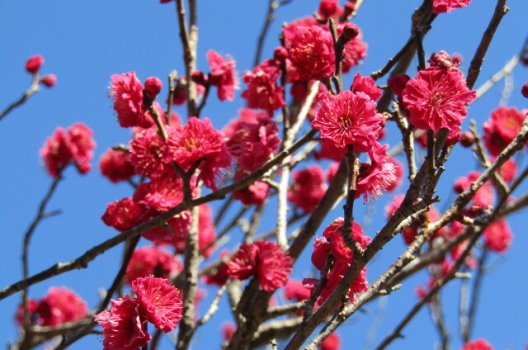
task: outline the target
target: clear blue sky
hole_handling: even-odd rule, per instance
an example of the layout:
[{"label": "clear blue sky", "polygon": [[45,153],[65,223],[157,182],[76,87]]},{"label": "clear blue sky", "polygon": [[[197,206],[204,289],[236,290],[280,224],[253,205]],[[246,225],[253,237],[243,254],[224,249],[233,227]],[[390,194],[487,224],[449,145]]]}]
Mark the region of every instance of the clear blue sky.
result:
[{"label": "clear blue sky", "polygon": [[[47,220],[37,230],[31,248],[30,271],[34,273],[56,262],[69,260],[116,233],[99,220],[109,202],[131,194],[128,185],[111,185],[97,171],[98,158],[111,145],[129,142],[128,130],[120,129],[112,110],[107,90],[110,74],[136,71],[141,79],[154,75],[163,78],[173,69],[183,72],[174,4],[161,5],[155,0],[72,1],[62,0],[32,0],[28,1],[3,1],[0,5],[0,109],[17,98],[27,88],[30,79],[22,68],[27,57],[38,52],[46,58],[42,73],[56,73],[59,79],[56,88],[42,91],[0,123],[0,160],[3,170],[0,175],[0,229],[2,240],[0,251],[0,288],[21,278],[20,260],[21,238],[51,180],[45,172],[38,155],[41,145],[57,126],[68,126],[81,120],[94,130],[97,143],[94,171],[82,177],[70,168],[49,209],[62,209],[62,215]],[[497,268],[484,281],[482,301],[474,334],[478,337],[487,337],[497,349],[523,349],[528,340],[528,305],[525,300],[528,293],[528,237],[525,233],[526,213],[513,216],[510,221],[515,234],[514,243],[507,255],[501,258],[493,256]],[[253,60],[256,38],[261,27],[266,1],[202,0],[199,6],[199,68],[206,70],[205,53],[210,48],[236,58],[239,73],[249,69]],[[357,69],[365,75],[380,67],[407,40],[411,13],[420,1],[366,0],[355,22],[363,29],[365,41],[369,44],[368,59]],[[493,10],[495,1],[475,0],[470,7],[440,16],[424,43],[427,54],[443,49],[464,55],[466,68]],[[41,297],[50,286],[67,286],[75,290],[93,307],[98,303],[97,289],[109,286],[122,251],[117,248],[100,257],[86,270],[67,273],[32,287],[30,296]],[[519,50],[525,37],[528,1],[510,0],[510,11],[497,33],[484,64],[477,86],[494,73]],[[402,289],[389,298],[374,343],[377,344],[415,302],[414,288],[425,281],[425,275],[420,276],[404,284]],[[393,349],[430,349],[438,338],[425,310],[405,329],[406,339],[394,342]],[[266,43],[265,57],[271,55],[282,22],[309,15],[317,6],[317,0],[296,0],[280,11]],[[367,331],[375,318],[373,313],[357,315],[338,332],[346,338],[344,349],[362,349]],[[450,161],[438,194],[446,201],[453,179],[475,168],[476,162],[467,152],[458,150]],[[225,309],[199,331],[194,342],[196,348],[217,348],[220,341],[220,326],[229,316]],[[17,338],[13,315],[21,296],[15,295],[0,302],[0,326],[3,342]],[[218,128],[222,126],[244,105],[238,95],[234,103],[220,103],[211,99],[204,112]],[[501,83],[470,108],[470,116],[482,123],[500,100]],[[372,223],[364,226],[371,236],[381,225],[385,206],[390,199],[387,195],[367,206],[358,204],[356,216],[361,223],[367,209],[375,211]],[[396,239],[375,261],[368,275],[371,281],[403,248],[402,240]],[[445,291],[446,311],[451,332],[457,331],[456,317],[458,281]],[[514,74],[515,89],[508,104],[521,108],[528,106],[517,91],[528,79],[528,68],[519,67]],[[75,345],[73,349],[99,348],[100,340],[91,335]],[[299,279],[312,273],[309,263],[300,263],[293,274]],[[389,128],[388,142],[394,144],[398,134],[394,128]],[[215,291],[211,289],[203,306],[207,306]],[[333,213],[326,223],[341,215],[340,210]],[[274,222],[273,212],[269,214],[269,222]]]}]

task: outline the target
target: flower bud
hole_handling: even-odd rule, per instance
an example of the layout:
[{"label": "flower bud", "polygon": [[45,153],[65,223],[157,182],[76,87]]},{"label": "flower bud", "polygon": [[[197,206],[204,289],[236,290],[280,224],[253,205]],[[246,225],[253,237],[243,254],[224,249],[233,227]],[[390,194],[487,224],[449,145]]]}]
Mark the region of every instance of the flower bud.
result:
[{"label": "flower bud", "polygon": [[197,84],[202,85],[206,85],[207,83],[207,78],[202,71],[195,71],[192,75],[192,81],[193,81]]},{"label": "flower bud", "polygon": [[39,71],[41,67],[44,62],[44,58],[40,55],[34,55],[27,59],[25,67],[26,71],[32,74],[37,74]]},{"label": "flower bud", "polygon": [[148,96],[150,98],[154,100],[161,90],[163,85],[160,79],[156,77],[150,77],[145,80],[144,85],[144,90]]},{"label": "flower bud", "polygon": [[282,46],[278,46],[274,51],[274,59],[278,61],[282,62],[287,58],[288,54],[288,53],[287,49]]},{"label": "flower bud", "polygon": [[471,147],[474,143],[475,142],[475,138],[474,134],[468,131],[461,134],[460,133],[459,140],[460,144],[464,147],[467,148]]},{"label": "flower bud", "polygon": [[524,84],[521,90],[522,95],[526,98],[528,98],[528,82]]},{"label": "flower bud", "polygon": [[41,78],[39,82],[41,83],[48,88],[50,88],[54,86],[57,82],[57,78],[55,74],[50,74]]}]

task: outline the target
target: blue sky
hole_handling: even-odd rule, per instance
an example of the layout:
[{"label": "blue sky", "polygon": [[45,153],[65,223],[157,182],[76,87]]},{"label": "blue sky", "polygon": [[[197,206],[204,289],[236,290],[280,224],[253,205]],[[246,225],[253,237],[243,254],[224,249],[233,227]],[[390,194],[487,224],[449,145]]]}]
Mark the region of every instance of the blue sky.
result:
[{"label": "blue sky", "polygon": [[[22,70],[26,58],[35,53],[41,53],[46,60],[41,72],[57,74],[59,81],[54,89],[42,91],[0,123],[0,160],[3,170],[0,174],[0,230],[3,243],[0,249],[0,288],[21,277],[20,257],[21,237],[36,210],[37,204],[51,182],[40,161],[38,152],[44,141],[58,125],[66,127],[76,122],[84,122],[93,129],[98,144],[92,173],[82,177],[70,168],[50,205],[50,209],[61,209],[63,213],[42,223],[35,234],[31,248],[30,271],[34,273],[56,262],[69,260],[116,233],[101,222],[100,217],[109,202],[130,195],[130,189],[126,184],[112,185],[99,174],[97,167],[99,157],[111,145],[129,142],[129,131],[119,128],[107,96],[109,79],[112,74],[135,71],[142,80],[151,75],[164,78],[173,68],[183,73],[182,58],[174,5],[159,5],[155,0],[103,1],[32,0],[28,1],[3,1],[0,5],[0,109],[17,98],[28,86],[31,78]],[[518,214],[509,220],[514,233],[514,244],[504,257],[492,256],[496,267],[484,281],[482,302],[474,334],[478,337],[487,337],[497,349],[522,349],[527,342],[528,304],[523,301],[528,292],[528,238],[524,231],[525,214]],[[199,32],[198,67],[206,70],[205,52],[210,49],[229,54],[236,59],[239,72],[250,70],[254,55],[256,38],[261,27],[267,1],[203,1],[199,5]],[[411,14],[419,1],[367,0],[356,19],[369,46],[367,60],[356,70],[366,75],[379,68],[408,38]],[[466,59],[462,67],[466,69],[494,7],[493,1],[475,1],[469,7],[439,17],[424,42],[427,54],[440,50],[460,53]],[[117,248],[98,258],[87,270],[71,272],[46,281],[31,288],[31,297],[41,297],[50,286],[68,286],[77,291],[93,308],[98,302],[98,289],[109,286],[121,254],[121,249]],[[478,86],[495,72],[519,50],[525,37],[528,1],[510,0],[510,11],[499,29],[484,63]],[[422,275],[404,284],[403,288],[388,299],[374,344],[377,344],[415,302],[414,288],[426,278]],[[407,337],[394,343],[393,349],[423,349],[432,347],[438,339],[425,310],[405,330]],[[269,57],[277,43],[281,23],[311,14],[319,3],[314,0],[296,0],[279,11],[265,46],[264,58]],[[457,149],[449,163],[438,193],[445,202],[454,179],[474,169],[477,163],[466,150]],[[344,348],[362,348],[366,333],[375,318],[373,313],[357,315],[338,332],[348,340]],[[203,111],[217,127],[222,127],[243,105],[238,93],[235,103],[221,103],[211,99]],[[220,325],[230,317],[225,309],[197,334],[194,347],[216,348],[220,341]],[[4,342],[16,339],[16,329],[12,317],[21,296],[16,295],[0,302],[0,328]],[[385,205],[391,200],[389,195],[367,205],[358,205],[356,216],[361,224],[368,210],[374,212],[372,223],[364,226],[371,237],[381,225]],[[482,123],[500,100],[501,83],[471,107],[469,116]],[[370,281],[404,248],[401,240],[395,239],[374,262],[368,273]],[[508,105],[525,108],[528,104],[517,91],[528,79],[528,68],[519,66],[514,73],[514,89]],[[446,311],[451,330],[457,331],[456,317],[458,281],[445,291]],[[294,276],[300,279],[313,273],[306,255],[305,262],[295,267]],[[97,348],[101,340],[90,335],[72,349]],[[395,144],[397,135],[396,129],[389,127],[387,143]],[[274,221],[273,212],[269,212],[263,231]],[[211,289],[203,306],[207,306],[215,291]],[[339,209],[329,217],[326,224],[341,214]]]}]

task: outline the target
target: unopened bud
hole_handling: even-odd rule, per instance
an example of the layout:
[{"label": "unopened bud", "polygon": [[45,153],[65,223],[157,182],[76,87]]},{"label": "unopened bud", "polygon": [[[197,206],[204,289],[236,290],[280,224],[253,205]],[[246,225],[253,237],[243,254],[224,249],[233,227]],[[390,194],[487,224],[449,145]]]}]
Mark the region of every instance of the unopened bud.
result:
[{"label": "unopened bud", "polygon": [[471,147],[474,143],[475,141],[475,137],[473,133],[468,131],[463,133],[459,136],[459,141],[462,146],[466,148],[467,148]]},{"label": "unopened bud", "polygon": [[528,82],[524,84],[521,90],[522,95],[526,98],[528,98]]},{"label": "unopened bud", "polygon": [[192,81],[200,85],[206,85],[207,83],[207,78],[202,71],[195,71],[192,75]]},{"label": "unopened bud", "polygon": [[287,58],[288,54],[288,53],[287,49],[282,46],[278,46],[274,51],[274,59],[279,61],[282,62]]},{"label": "unopened bud", "polygon": [[353,24],[349,23],[346,23],[341,34],[338,41],[342,41],[344,45],[345,44],[356,37],[359,33],[359,31],[358,27]]},{"label": "unopened bud", "polygon": [[32,74],[37,74],[39,71],[41,67],[44,62],[44,58],[40,55],[34,55],[29,58],[26,62],[25,67],[26,71]]},{"label": "unopened bud", "polygon": [[50,74],[40,78],[40,83],[41,83],[48,88],[50,88],[54,86],[57,82],[57,78],[55,74]]},{"label": "unopened bud", "polygon": [[332,16],[338,11],[339,5],[338,7],[338,2],[335,0],[321,0],[320,2],[319,9],[319,13],[322,17],[327,18]]},{"label": "unopened bud", "polygon": [[153,100],[154,100],[161,90],[163,85],[160,79],[156,77],[150,77],[145,80],[144,85],[144,91],[149,98]]}]

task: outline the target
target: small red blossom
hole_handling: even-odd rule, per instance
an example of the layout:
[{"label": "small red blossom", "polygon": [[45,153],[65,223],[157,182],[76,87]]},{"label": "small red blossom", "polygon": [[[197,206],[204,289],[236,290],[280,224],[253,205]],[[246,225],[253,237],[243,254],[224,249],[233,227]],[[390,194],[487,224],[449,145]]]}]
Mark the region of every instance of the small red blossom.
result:
[{"label": "small red blossom", "polygon": [[515,178],[517,171],[517,166],[516,162],[512,159],[511,158],[504,162],[503,165],[499,168],[499,172],[503,179],[507,182],[511,182]]},{"label": "small red blossom", "polygon": [[162,176],[164,177],[154,178],[150,182],[142,184],[137,188],[134,197],[134,201],[139,204],[148,207],[160,212],[164,212],[180,204],[183,200],[183,184],[181,178],[177,176]]},{"label": "small red blossom", "polygon": [[494,350],[494,348],[491,344],[490,345],[486,339],[480,338],[464,345],[461,350]]},{"label": "small red blossom", "polygon": [[150,77],[145,80],[144,85],[144,90],[145,94],[151,99],[154,100],[156,97],[160,92],[163,86],[163,85],[160,79],[156,77]]},{"label": "small red blossom", "polygon": [[316,207],[326,192],[325,175],[322,169],[318,166],[314,165],[302,170],[293,173],[293,183],[287,194],[288,200],[300,208],[306,213],[311,213]]},{"label": "small red blossom", "polygon": [[44,60],[43,56],[39,55],[35,55],[28,58],[25,64],[25,70],[31,74],[37,74],[40,70],[41,67],[44,62]]},{"label": "small red blossom", "polygon": [[326,22],[327,19],[336,15],[341,11],[337,0],[321,0],[319,5],[318,14],[317,12],[318,17],[322,21]]},{"label": "small red blossom", "polygon": [[450,12],[455,9],[462,8],[468,6],[471,2],[473,0],[433,0],[433,12],[436,14]]},{"label": "small red blossom", "polygon": [[362,39],[362,35],[361,31],[357,25],[349,23],[339,23],[337,26],[338,35],[342,35],[346,30],[353,33],[358,33],[353,38],[346,43],[344,48],[343,55],[343,59],[342,66],[343,72],[348,72],[351,68],[359,65],[361,61],[366,58],[367,45]]},{"label": "small red blossom", "polygon": [[184,242],[189,230],[189,226],[191,222],[191,216],[190,211],[184,211],[169,219],[167,222],[168,227],[160,226],[143,233],[142,236],[158,245],[164,245],[171,244],[176,241],[180,242],[180,241]]},{"label": "small red blossom", "polygon": [[149,211],[143,206],[138,204],[131,198],[123,198],[123,199],[110,203],[107,207],[102,219],[105,224],[114,228],[121,232],[129,229],[145,221],[150,215]]},{"label": "small red blossom", "polygon": [[483,126],[484,131],[483,136],[484,142],[487,149],[493,156],[499,155],[502,150],[511,143],[520,130],[525,117],[525,112],[520,111],[515,108],[509,108],[501,106],[492,112],[490,119],[485,122]]},{"label": "small red blossom", "polygon": [[507,221],[503,219],[500,219],[487,226],[484,232],[484,241],[487,248],[493,251],[499,253],[505,253],[511,244],[512,238],[512,233]]},{"label": "small red blossom", "polygon": [[331,159],[337,162],[342,160],[348,148],[345,147],[336,147],[335,143],[329,139],[320,138],[320,148],[316,155],[316,159]]},{"label": "small red blossom", "polygon": [[341,347],[341,340],[338,334],[336,333],[331,333],[321,344],[321,350],[339,350]]},{"label": "small red blossom", "polygon": [[[214,250],[214,242],[216,238],[216,233],[211,210],[209,205],[204,204],[199,206],[198,229],[198,242],[200,254],[201,254],[205,257],[209,257]],[[177,252],[182,253],[185,251],[186,243],[186,238],[188,234],[188,229],[190,222],[186,218],[190,218],[190,213],[180,220],[180,224],[188,223],[186,228],[173,228],[170,222],[169,223],[172,228],[172,232],[167,232],[172,239],[168,242],[174,246]]]},{"label": "small red blossom", "polygon": [[227,264],[227,274],[232,278],[243,280],[253,276],[257,277],[261,287],[264,291],[271,292],[285,285],[292,268],[293,261],[276,243],[265,241],[258,241],[251,244],[243,244]]},{"label": "small red blossom", "polygon": [[231,158],[227,149],[223,134],[214,128],[212,124],[208,118],[202,119],[191,117],[186,125],[182,128],[176,129],[174,135],[174,147],[171,159],[177,163],[183,170],[188,171],[193,166],[199,165],[200,173],[199,178],[203,180],[206,186],[216,190],[216,179],[220,176],[220,172],[230,166],[231,162]]},{"label": "small red blossom", "polygon": [[524,84],[521,90],[521,93],[523,97],[528,98],[528,82]]},{"label": "small red blossom", "polygon": [[288,300],[300,301],[309,299],[311,294],[309,289],[300,281],[289,280],[286,285],[284,289],[284,297]]},{"label": "small red blossom", "polygon": [[58,326],[65,323],[80,320],[88,314],[88,309],[86,303],[74,292],[66,288],[56,287],[52,287],[44,297],[38,302],[38,306],[36,312],[39,314],[40,326]]},{"label": "small red blossom", "polygon": [[371,198],[375,198],[381,196],[383,192],[396,186],[398,182],[397,171],[394,162],[391,161],[387,154],[388,145],[384,146],[378,143],[374,143],[368,153],[370,158],[370,164],[361,166],[359,175],[356,186],[357,188],[356,196],[363,195],[366,202]]},{"label": "small red blossom", "polygon": [[138,129],[134,134],[131,144],[131,160],[137,172],[142,175],[153,178],[163,176],[168,173],[174,172],[173,166],[174,144],[175,130],[171,127],[166,127],[169,137],[166,143],[155,128],[143,129]]},{"label": "small red blossom", "polygon": [[151,275],[162,278],[168,278],[172,275],[177,273],[182,270],[182,265],[180,261],[176,259],[173,255],[161,249],[150,247],[145,247],[141,248],[135,249],[126,270],[125,279],[130,284],[137,278]]},{"label": "small red blossom", "polygon": [[255,182],[242,189],[233,192],[233,199],[241,201],[244,205],[256,205],[258,206],[264,204],[265,201],[269,194],[270,186],[265,182],[259,181],[255,181]]},{"label": "small red blossom", "polygon": [[140,315],[155,325],[155,327],[166,333],[174,329],[182,317],[183,302],[182,301],[182,293],[175,287],[168,283],[167,279],[152,277],[141,277],[132,282],[132,288],[137,297],[140,313]]},{"label": "small red blossom", "polygon": [[239,168],[247,172],[250,172],[256,169],[266,162],[272,154],[276,152],[280,143],[278,127],[273,120],[264,115],[247,110],[240,110],[240,118],[232,122],[224,129],[228,140],[226,144],[230,154],[238,160]]},{"label": "small red blossom", "polygon": [[238,87],[237,73],[235,69],[235,61],[230,58],[226,58],[213,50],[207,52],[207,58],[211,71],[209,78],[210,83],[215,86],[217,86],[217,92],[218,98],[222,101],[227,100],[232,101],[234,98],[234,92]]},{"label": "small red blossom", "polygon": [[131,156],[129,152],[118,151],[110,148],[102,155],[99,164],[99,168],[103,176],[107,177],[111,182],[115,183],[128,180],[135,174],[134,166],[131,161]]},{"label": "small red blossom", "polygon": [[56,129],[53,135],[47,139],[44,145],[40,151],[40,154],[43,159],[49,174],[54,177],[59,177],[64,168],[72,162],[81,174],[87,173],[91,168],[90,162],[93,156],[93,150],[96,144],[94,140],[92,131],[84,124],[79,123],[73,125],[67,130],[60,128]]},{"label": "small red blossom", "polygon": [[103,329],[103,342],[104,350],[137,350],[143,347],[150,341],[151,337],[145,330],[147,321],[141,318],[139,314],[137,301],[126,295],[124,298],[110,301],[112,302],[110,311],[104,311],[96,315],[94,319]]},{"label": "small red blossom", "polygon": [[147,128],[153,125],[153,120],[145,112],[143,108],[143,86],[133,71],[128,73],[111,75],[110,97],[111,96],[115,102],[113,106],[118,118],[119,123],[121,127],[136,127]]},{"label": "small red blossom", "polygon": [[381,117],[376,111],[376,103],[367,95],[361,92],[355,93],[350,91],[346,91],[334,96],[327,92],[323,93],[319,103],[319,110],[315,118],[312,122],[312,126],[320,131],[321,138],[326,139],[334,143],[335,147],[342,148],[348,145],[352,145],[355,151],[362,152],[367,152],[375,142],[381,129]]},{"label": "small red blossom", "polygon": [[242,92],[241,96],[246,99],[248,108],[261,109],[267,111],[268,115],[272,116],[274,111],[284,106],[285,105],[284,96],[284,88],[277,85],[277,81],[281,74],[280,67],[277,60],[267,60],[257,66],[251,71],[244,74],[243,79],[247,86],[247,89]]},{"label": "small red blossom", "polygon": [[351,91],[356,93],[358,92],[362,92],[369,96],[372,100],[376,100],[382,96],[381,90],[377,86],[374,80],[369,76],[362,76],[361,74],[357,73],[354,78],[352,84],[350,88]]},{"label": "small red blossom", "polygon": [[[494,191],[492,183],[489,181],[487,181],[479,188],[473,197],[472,203],[479,208],[487,209],[493,205],[494,197]],[[469,173],[466,177],[461,177],[455,182],[454,186],[455,192],[460,193],[466,190],[482,175],[478,172],[474,171]]]},{"label": "small red blossom", "polygon": [[427,69],[420,71],[415,78],[410,80],[406,85],[402,93],[403,101],[409,113],[409,119],[412,125],[420,129],[438,131],[443,128],[447,128],[451,131],[459,131],[461,124],[467,113],[467,104],[473,101],[476,97],[476,93],[467,88],[463,75],[458,69],[443,69],[431,67]]},{"label": "small red blossom", "polygon": [[56,75],[54,74],[49,74],[45,76],[41,78],[40,78],[39,82],[45,86],[45,87],[50,88],[56,85],[57,81],[58,80]]}]

